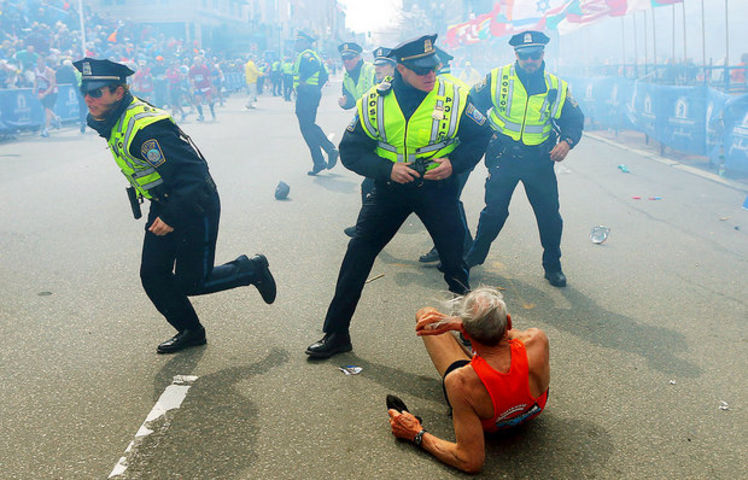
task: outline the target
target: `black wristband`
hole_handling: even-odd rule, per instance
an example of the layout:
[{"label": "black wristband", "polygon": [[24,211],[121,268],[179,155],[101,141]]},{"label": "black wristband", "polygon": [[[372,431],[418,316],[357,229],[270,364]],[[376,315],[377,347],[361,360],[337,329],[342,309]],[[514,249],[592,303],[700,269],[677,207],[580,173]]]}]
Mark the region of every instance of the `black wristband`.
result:
[{"label": "black wristband", "polygon": [[415,445],[420,447],[422,443],[423,435],[427,432],[426,430],[422,428],[420,432],[417,433],[413,440],[413,441]]}]

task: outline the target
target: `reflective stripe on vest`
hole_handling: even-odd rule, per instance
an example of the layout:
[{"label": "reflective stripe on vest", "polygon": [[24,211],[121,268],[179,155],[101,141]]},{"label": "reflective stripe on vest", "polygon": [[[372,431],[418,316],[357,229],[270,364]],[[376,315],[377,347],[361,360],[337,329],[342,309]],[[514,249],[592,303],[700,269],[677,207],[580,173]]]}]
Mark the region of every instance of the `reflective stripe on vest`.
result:
[{"label": "reflective stripe on vest", "polygon": [[149,199],[153,198],[149,190],[163,184],[162,179],[156,168],[141,158],[131,155],[129,150],[133,140],[139,131],[149,125],[161,120],[168,119],[173,121],[168,113],[163,110],[150,106],[133,96],[133,100],[113,127],[108,140],[108,144],[115,161],[132,186],[136,188],[140,195]]},{"label": "reflective stripe on vest", "polygon": [[[491,70],[491,92],[493,105],[489,115],[489,121],[493,129],[527,145],[539,145],[549,138],[552,130],[552,119],[559,119],[568,89],[568,84],[554,75],[545,72],[546,92],[528,96],[524,87],[516,73],[514,64]],[[556,91],[556,97],[551,104],[548,93],[552,90]]]},{"label": "reflective stripe on vest", "polygon": [[375,70],[373,65],[367,62],[363,62],[359,73],[358,82],[354,84],[353,79],[348,72],[345,72],[343,82],[344,88],[357,100],[363,96],[369,89],[375,85]]},{"label": "reflective stripe on vest", "polygon": [[[371,88],[367,94],[357,101],[357,110],[365,133],[371,138],[378,141],[376,151],[377,155],[394,162],[411,162],[420,158],[440,158],[446,156],[454,150],[459,143],[458,134],[459,120],[467,104],[467,91],[450,82],[437,78],[435,87],[424,99],[407,122],[400,108],[394,90],[383,96],[378,93],[376,87]],[[427,168],[434,168],[438,165],[434,161]]]},{"label": "reflective stripe on vest", "polygon": [[[293,71],[293,87],[295,88],[299,86],[300,82],[300,66],[303,56],[307,53],[311,54],[318,62],[320,66],[320,69],[324,67],[323,63],[317,53],[310,49],[308,49],[303,51],[298,54],[294,64]],[[305,84],[314,85],[319,85],[320,70],[319,69],[316,73],[308,77],[304,82]]]}]

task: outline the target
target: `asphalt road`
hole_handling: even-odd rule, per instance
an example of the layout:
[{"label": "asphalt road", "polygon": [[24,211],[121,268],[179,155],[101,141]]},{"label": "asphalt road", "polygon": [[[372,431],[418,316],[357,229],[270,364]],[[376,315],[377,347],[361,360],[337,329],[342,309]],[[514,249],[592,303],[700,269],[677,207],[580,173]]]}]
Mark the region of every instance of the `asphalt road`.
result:
[{"label": "asphalt road", "polygon": [[[67,127],[46,139],[28,136],[0,146],[0,424],[0,479],[107,478],[175,375],[197,375],[179,407],[147,426],[153,431],[129,450],[124,478],[163,479],[463,478],[461,474],[390,435],[384,395],[397,392],[433,434],[454,439],[438,378],[414,329],[414,311],[443,299],[446,286],[436,268],[420,266],[416,258],[431,247],[421,222],[412,216],[376,261],[371,275],[385,275],[367,285],[352,325],[353,352],[311,363],[302,350],[318,338],[347,242],[342,229],[354,223],[360,204],[359,177],[340,166],[313,179],[305,173],[312,166],[289,102],[262,96],[255,111],[245,111],[237,95],[218,111],[218,122],[183,122],[207,158],[222,197],[223,213],[217,251],[218,262],[257,252],[266,254],[279,286],[277,303],[267,306],[252,286],[193,299],[208,333],[208,345],[170,356],[155,355],[155,345],[174,334],[141,290],[138,273],[143,221],[132,220],[121,177],[102,138]],[[471,283],[502,286],[517,328],[540,327],[550,336],[552,376],[548,408],[538,419],[515,433],[487,441],[487,462],[480,478],[747,478],[747,427],[748,211],[740,209],[747,193],[586,137],[558,169],[565,232],[562,245],[568,288],[555,289],[542,278],[540,245],[532,212],[521,187],[515,193],[509,219],[485,264],[472,270]],[[337,142],[351,115],[336,107],[337,86],[327,87],[318,120]],[[463,196],[472,230],[482,207],[484,167],[474,171]],[[595,224],[611,227],[610,239],[602,245],[591,244],[587,234]],[[279,179],[292,186],[289,201],[275,201],[272,193]],[[345,376],[337,367],[351,364],[364,368],[358,376]]]}]

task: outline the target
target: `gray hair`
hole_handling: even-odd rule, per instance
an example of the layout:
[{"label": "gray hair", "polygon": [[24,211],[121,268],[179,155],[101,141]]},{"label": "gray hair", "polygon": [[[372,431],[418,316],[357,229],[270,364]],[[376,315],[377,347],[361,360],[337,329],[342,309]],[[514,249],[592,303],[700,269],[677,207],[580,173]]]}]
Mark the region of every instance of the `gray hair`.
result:
[{"label": "gray hair", "polygon": [[506,305],[500,291],[493,287],[481,286],[470,292],[466,296],[457,297],[449,302],[455,315],[460,317],[464,328],[468,335],[476,341],[487,346],[496,346],[504,336],[508,326]]}]

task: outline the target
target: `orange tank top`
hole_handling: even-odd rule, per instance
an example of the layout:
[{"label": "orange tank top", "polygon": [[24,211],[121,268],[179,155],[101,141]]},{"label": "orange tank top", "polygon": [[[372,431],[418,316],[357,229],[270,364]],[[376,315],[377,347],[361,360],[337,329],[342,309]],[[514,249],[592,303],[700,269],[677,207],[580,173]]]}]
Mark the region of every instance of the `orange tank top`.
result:
[{"label": "orange tank top", "polygon": [[482,358],[476,354],[471,361],[471,365],[486,388],[491,398],[494,410],[494,416],[490,419],[481,421],[484,431],[493,432],[515,426],[539,415],[544,408],[547,400],[548,390],[536,398],[532,397],[529,388],[529,369],[525,345],[518,339],[509,340],[511,351],[511,359],[510,370],[506,373],[499,372],[494,369]]}]

